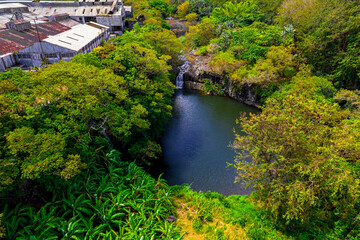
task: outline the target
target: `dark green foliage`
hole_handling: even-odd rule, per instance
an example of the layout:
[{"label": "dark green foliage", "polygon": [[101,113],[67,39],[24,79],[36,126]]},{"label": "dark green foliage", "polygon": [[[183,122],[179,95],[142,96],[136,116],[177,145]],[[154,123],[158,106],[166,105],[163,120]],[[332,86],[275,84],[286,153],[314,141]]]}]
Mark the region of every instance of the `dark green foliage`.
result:
[{"label": "dark green foliage", "polygon": [[309,61],[314,67],[314,72],[319,75],[329,75],[337,87],[344,87],[354,89],[359,87],[359,40],[359,36],[360,26],[359,22],[360,12],[359,2],[355,0],[346,1],[342,0],[325,1],[327,0],[304,1],[294,0],[292,1],[284,1],[283,5],[279,8],[279,15],[277,19],[280,24],[285,25],[291,24],[296,30],[296,44]]},{"label": "dark green foliage", "polygon": [[151,0],[147,3],[151,6],[149,7],[159,10],[164,18],[169,14],[169,7],[168,3],[164,0]]},{"label": "dark green foliage", "polygon": [[5,206],[3,221],[7,231],[7,239],[90,239],[130,239],[151,238],[178,239],[180,236],[176,227],[164,220],[173,213],[174,209],[169,188],[162,179],[155,180],[133,163],[124,163],[119,160],[117,152],[113,151],[107,155],[104,164],[93,163],[88,167],[88,171],[76,177],[63,196],[59,196],[41,208],[38,212],[33,208],[20,205],[10,211]]},{"label": "dark green foliage", "polygon": [[224,92],[220,84],[219,83],[215,83],[208,79],[203,79],[204,83],[203,81],[204,87],[202,88],[202,92],[203,91],[210,94],[214,95],[218,95],[220,96],[224,94]]}]

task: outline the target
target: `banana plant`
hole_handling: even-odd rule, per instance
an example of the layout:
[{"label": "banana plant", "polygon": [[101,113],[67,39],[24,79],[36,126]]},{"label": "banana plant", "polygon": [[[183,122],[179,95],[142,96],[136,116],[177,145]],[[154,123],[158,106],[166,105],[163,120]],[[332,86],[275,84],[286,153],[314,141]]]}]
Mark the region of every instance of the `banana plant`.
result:
[{"label": "banana plant", "polygon": [[58,207],[53,205],[52,203],[48,203],[36,212],[34,208],[28,208],[27,216],[29,217],[29,223],[19,232],[20,236],[29,239],[29,238],[44,239],[57,239],[57,232],[56,230],[59,224],[61,219],[57,217],[57,213]]},{"label": "banana plant", "polygon": [[62,236],[61,240],[68,240],[73,239],[78,240],[83,239],[83,232],[84,234],[87,230],[84,225],[82,219],[77,219],[77,217],[72,217],[74,218],[69,219],[69,221],[61,221],[59,229],[60,229]]},{"label": "banana plant", "polygon": [[87,199],[85,199],[85,195],[83,194],[78,195],[77,197],[73,194],[68,192],[67,196],[62,199],[59,203],[61,205],[63,212],[64,210],[63,217],[68,216],[72,217],[79,216],[82,218],[92,216],[93,214],[90,207],[91,203],[91,200]]},{"label": "banana plant", "polygon": [[28,215],[29,207],[26,207],[21,204],[18,204],[14,209],[10,210],[8,206],[9,205],[5,205],[3,212],[3,223],[6,229],[6,236],[8,240],[16,239],[19,235],[19,231],[25,227],[29,222],[30,217]]}]

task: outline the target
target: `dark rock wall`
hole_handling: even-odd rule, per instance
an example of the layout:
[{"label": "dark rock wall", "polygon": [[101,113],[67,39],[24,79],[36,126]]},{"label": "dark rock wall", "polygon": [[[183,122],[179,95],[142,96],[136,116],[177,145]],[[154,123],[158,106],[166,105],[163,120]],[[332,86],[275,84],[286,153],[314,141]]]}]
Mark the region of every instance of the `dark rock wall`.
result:
[{"label": "dark rock wall", "polygon": [[258,107],[260,106],[260,98],[257,94],[257,90],[255,86],[244,85],[240,87],[236,87],[228,80],[223,76],[221,76],[210,71],[209,70],[205,62],[202,66],[201,61],[197,61],[196,63],[192,65],[188,72],[184,74],[184,89],[192,89],[201,90],[204,85],[204,79],[208,79],[215,83],[219,83],[223,88],[225,96],[230,97],[240,102],[247,104],[251,106]]}]

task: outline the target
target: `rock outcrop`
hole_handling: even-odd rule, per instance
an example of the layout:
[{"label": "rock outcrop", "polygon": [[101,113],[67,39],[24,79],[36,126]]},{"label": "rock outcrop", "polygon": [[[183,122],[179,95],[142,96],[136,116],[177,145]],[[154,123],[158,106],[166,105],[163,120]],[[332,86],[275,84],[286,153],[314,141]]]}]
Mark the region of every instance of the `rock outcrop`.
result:
[{"label": "rock outcrop", "polygon": [[187,58],[191,66],[188,71],[184,75],[184,89],[192,89],[201,90],[204,86],[204,80],[208,79],[214,83],[219,83],[223,88],[225,95],[243,103],[256,107],[260,107],[260,98],[256,94],[256,87],[254,86],[244,85],[240,87],[236,87],[224,76],[217,74],[211,70],[209,63],[211,59],[207,56],[198,56],[194,54],[194,50],[187,55]]}]

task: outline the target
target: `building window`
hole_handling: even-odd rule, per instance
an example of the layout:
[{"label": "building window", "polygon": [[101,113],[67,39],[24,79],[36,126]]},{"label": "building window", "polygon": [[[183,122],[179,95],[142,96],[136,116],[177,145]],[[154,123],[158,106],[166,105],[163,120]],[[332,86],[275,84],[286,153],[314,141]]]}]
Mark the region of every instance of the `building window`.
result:
[{"label": "building window", "polygon": [[115,31],[122,31],[122,27],[120,26],[112,26],[112,30]]},{"label": "building window", "polygon": [[18,54],[18,58],[21,59],[30,59],[31,57],[31,55],[29,54]]},{"label": "building window", "polygon": [[52,53],[50,54],[46,54],[47,58],[57,58],[57,54],[56,53]]},{"label": "building window", "polygon": [[72,53],[62,53],[61,56],[63,58],[69,58],[74,56],[74,54]]}]

